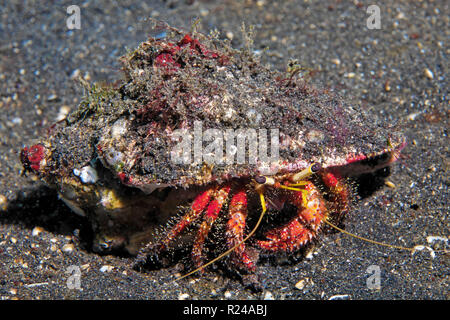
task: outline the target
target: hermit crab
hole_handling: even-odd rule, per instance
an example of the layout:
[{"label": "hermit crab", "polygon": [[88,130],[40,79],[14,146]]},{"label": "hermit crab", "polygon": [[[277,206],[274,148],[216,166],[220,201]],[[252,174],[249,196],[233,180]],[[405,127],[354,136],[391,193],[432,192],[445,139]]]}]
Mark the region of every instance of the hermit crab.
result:
[{"label": "hermit crab", "polygon": [[[191,255],[194,267],[200,268],[214,257],[228,255],[227,260],[232,268],[251,273],[256,270],[257,252],[295,252],[318,237],[326,222],[339,220],[348,212],[351,193],[347,178],[381,170],[397,160],[405,142],[403,136],[387,125],[377,122],[360,107],[348,104],[334,92],[314,87],[297,74],[295,67],[291,66],[287,72],[272,71],[261,64],[248,45],[240,50],[233,49],[216,34],[206,36],[196,32],[187,33],[166,26],[158,36],[151,37],[122,58],[124,78],[114,86],[88,86],[86,95],[79,107],[66,118],[50,127],[47,136],[41,141],[23,149],[20,154],[25,171],[36,174],[49,185],[55,188],[63,200],[77,213],[89,217],[97,234],[93,249],[100,252],[124,249],[138,255],[135,266],[144,267],[149,258],[167,252],[189,230],[193,231]],[[172,222],[158,232],[149,227],[164,216],[173,216]],[[275,219],[286,213],[287,219]]]}]

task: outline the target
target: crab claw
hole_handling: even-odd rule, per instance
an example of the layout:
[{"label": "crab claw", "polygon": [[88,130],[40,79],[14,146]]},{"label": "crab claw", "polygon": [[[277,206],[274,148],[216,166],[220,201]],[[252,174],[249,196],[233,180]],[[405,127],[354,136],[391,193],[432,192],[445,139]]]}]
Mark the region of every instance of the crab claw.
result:
[{"label": "crab claw", "polygon": [[327,210],[325,206],[324,201],[316,187],[310,181],[304,186],[307,191],[306,200],[306,205],[303,201],[303,197],[301,192],[296,192],[292,193],[290,202],[298,208],[297,214],[293,219],[283,226],[270,230],[265,235],[268,240],[261,240],[257,241],[258,246],[269,251],[295,251],[313,239],[317,234],[323,221],[327,216]]},{"label": "crab claw", "polygon": [[30,147],[26,147],[22,149],[20,154],[20,158],[25,170],[39,172],[45,167],[46,163],[46,149],[44,145],[41,144],[37,144]]}]

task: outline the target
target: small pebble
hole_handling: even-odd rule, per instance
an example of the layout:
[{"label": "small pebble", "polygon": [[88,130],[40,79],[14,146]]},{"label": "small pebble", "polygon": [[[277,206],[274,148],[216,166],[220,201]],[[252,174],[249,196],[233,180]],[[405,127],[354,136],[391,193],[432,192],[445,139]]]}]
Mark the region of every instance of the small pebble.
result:
[{"label": "small pebble", "polygon": [[330,297],[329,300],[349,300],[350,298],[350,296],[348,295],[334,295]]},{"label": "small pebble", "polygon": [[354,72],[350,72],[350,73],[345,74],[345,77],[350,78],[354,78],[356,74]]},{"label": "small pebble", "polygon": [[405,19],[406,17],[404,13],[403,12],[399,12],[397,16],[395,17],[398,19]]},{"label": "small pebble", "polygon": [[224,294],[225,298],[227,298],[227,299],[231,298],[232,294],[231,292],[227,290]]},{"label": "small pebble", "polygon": [[55,94],[50,94],[52,95],[48,96],[47,100],[49,101],[53,101],[57,99],[57,95]]},{"label": "small pebble", "polygon": [[435,252],[431,247],[422,245],[417,245],[413,247],[412,255],[414,255],[417,251],[421,251],[425,249],[429,252],[432,259],[434,259],[436,256]]},{"label": "small pebble", "polygon": [[44,229],[40,227],[35,227],[34,229],[33,227],[32,234],[34,236],[38,236],[42,231],[43,233]]},{"label": "small pebble", "polygon": [[185,300],[189,298],[189,294],[185,293],[181,293],[178,297],[179,300]]},{"label": "small pebble", "polygon": [[90,81],[91,80],[91,76],[90,76],[89,72],[86,72],[83,77],[84,80],[86,81]]},{"label": "small pebble", "polygon": [[5,211],[7,207],[7,199],[4,195],[0,195],[0,210]]},{"label": "small pebble", "polygon": [[396,188],[396,186],[393,182],[389,181],[387,181],[386,180],[385,185],[391,188]]},{"label": "small pebble", "polygon": [[314,253],[311,249],[310,253],[309,251],[305,257],[306,259],[311,260],[312,260],[314,256]]},{"label": "small pebble", "polygon": [[420,112],[415,112],[417,113],[413,113],[409,115],[408,116],[407,118],[409,119],[407,120],[414,121],[418,115],[420,115]]},{"label": "small pebble", "polygon": [[12,119],[11,122],[12,124],[16,125],[20,125],[24,122],[23,121],[21,118],[17,117],[16,117]]},{"label": "small pebble", "polygon": [[113,270],[114,268],[114,266],[109,265],[105,265],[103,266],[98,270],[101,272],[109,272]]},{"label": "small pebble", "polygon": [[78,69],[76,69],[71,73],[70,78],[72,79],[76,79],[78,78],[80,74],[80,70]]},{"label": "small pebble", "polygon": [[264,0],[258,0],[256,3],[257,6],[260,7],[264,6],[266,3],[266,1]]},{"label": "small pebble", "polygon": [[58,114],[56,118],[56,122],[58,122],[65,119],[69,113],[71,109],[69,106],[65,105],[60,107]]},{"label": "small pebble", "polygon": [[72,252],[74,249],[74,245],[70,243],[69,244],[65,244],[62,248],[62,251],[68,253]]},{"label": "small pebble", "polygon": [[303,279],[299,281],[295,284],[295,288],[299,290],[305,289],[304,288],[306,284],[307,280],[308,279]]},{"label": "small pebble", "polygon": [[429,236],[426,238],[428,243],[431,244],[432,244],[437,241],[441,241],[446,243],[448,242],[448,238],[447,237],[437,236]]},{"label": "small pebble", "polygon": [[426,68],[425,67],[424,72],[425,77],[427,77],[429,79],[433,79],[434,77],[434,75],[430,69]]},{"label": "small pebble", "polygon": [[335,58],[336,59],[332,59],[331,62],[336,65],[337,65],[337,66],[341,64],[341,61],[339,59]]},{"label": "small pebble", "polygon": [[80,267],[82,271],[84,271],[89,270],[90,266],[90,264],[88,263],[86,264],[81,265],[81,267]]},{"label": "small pebble", "polygon": [[263,298],[265,300],[274,300],[274,296],[273,295],[270,291],[266,291]]}]

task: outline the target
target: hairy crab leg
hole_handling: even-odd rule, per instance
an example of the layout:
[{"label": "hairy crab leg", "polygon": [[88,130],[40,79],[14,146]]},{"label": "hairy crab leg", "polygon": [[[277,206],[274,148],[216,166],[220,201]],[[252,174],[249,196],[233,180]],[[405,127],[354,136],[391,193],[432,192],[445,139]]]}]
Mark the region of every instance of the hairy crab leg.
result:
[{"label": "hairy crab leg", "polygon": [[[332,197],[331,199],[332,207],[334,215],[337,215],[339,219],[343,217],[348,210],[349,203],[350,193],[343,179],[337,175],[330,172],[322,172],[321,175],[322,180],[326,186],[330,189]],[[410,248],[396,245],[392,245],[363,237],[349,232],[340,228],[335,224],[329,221],[329,219],[325,219],[324,222],[331,227],[347,235],[369,243],[392,248],[414,252],[416,247]]]},{"label": "hairy crab leg", "polygon": [[298,209],[297,216],[283,226],[271,230],[266,233],[267,240],[261,240],[257,241],[257,245],[264,249],[271,251],[292,251],[296,250],[311,240],[315,237],[324,219],[327,219],[327,210],[325,206],[324,201],[316,187],[310,181],[304,186],[307,191],[306,198],[306,205],[304,205],[304,192],[297,191],[291,194],[291,201]]},{"label": "hairy crab leg", "polygon": [[258,188],[257,191],[259,195],[262,209],[262,211],[258,220],[256,224],[250,233],[240,242],[239,242],[235,245],[224,252],[217,257],[203,265],[175,279],[174,281],[177,281],[187,277],[205,268],[215,262],[221,259],[231,253],[242,243],[243,243],[253,236],[253,235],[256,231],[261,223],[267,209],[265,200],[264,195],[263,188]]},{"label": "hairy crab leg", "polygon": [[331,208],[335,215],[340,219],[348,212],[349,206],[350,193],[343,179],[338,177],[337,175],[330,172],[324,172],[320,174],[320,175],[324,183],[329,189],[331,194],[331,198],[332,208]]},{"label": "hairy crab leg", "polygon": [[222,208],[224,203],[228,197],[230,190],[230,186],[226,185],[218,190],[214,196],[214,198],[209,204],[205,213],[203,220],[196,237],[194,243],[192,251],[192,255],[196,268],[202,265],[204,257],[203,252],[204,247],[204,243],[208,234],[211,229],[213,224],[217,219]]},{"label": "hairy crab leg", "polygon": [[308,193],[307,196],[307,204],[303,207],[303,193],[295,193],[291,194],[291,200],[294,205],[299,208],[299,215],[308,228],[312,230],[317,233],[324,219],[326,219],[328,215],[328,211],[324,200],[321,195],[319,191],[312,182],[308,182],[308,184],[304,186]]},{"label": "hairy crab leg", "polygon": [[210,188],[203,192],[198,195],[194,200],[188,213],[183,216],[180,221],[176,223],[174,227],[172,227],[167,235],[159,242],[155,244],[151,243],[147,244],[144,248],[140,250],[139,254],[135,260],[134,267],[139,267],[146,263],[147,257],[149,253],[160,252],[166,250],[169,244],[188,226],[194,221],[198,219],[201,214],[205,209],[210,201],[216,190],[215,188]]},{"label": "hairy crab leg", "polygon": [[245,190],[240,190],[231,199],[229,211],[229,219],[227,225],[227,229],[226,233],[228,246],[230,248],[236,247],[232,253],[232,257],[233,261],[239,264],[243,264],[247,270],[255,271],[256,267],[254,263],[248,255],[245,249],[245,244],[243,241],[247,215],[247,195]]}]

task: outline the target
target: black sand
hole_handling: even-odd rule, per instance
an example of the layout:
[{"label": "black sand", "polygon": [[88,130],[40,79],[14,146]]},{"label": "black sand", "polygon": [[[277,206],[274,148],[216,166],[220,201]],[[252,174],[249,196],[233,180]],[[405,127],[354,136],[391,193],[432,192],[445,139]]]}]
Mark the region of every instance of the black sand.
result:
[{"label": "black sand", "polygon": [[[1,8],[0,41],[0,149],[1,210],[0,215],[0,299],[228,299],[328,299],[332,297],[355,299],[448,299],[448,261],[444,252],[449,232],[448,175],[448,139],[449,115],[447,92],[449,10],[446,1],[425,2],[399,1],[379,4],[381,12],[381,30],[367,29],[367,3],[280,1],[276,6],[269,1],[155,1],[151,4],[121,2],[122,8],[98,1],[81,6],[81,30],[68,30],[66,8],[73,3],[29,6],[11,1]],[[146,38],[150,27],[146,18],[152,16],[188,30],[195,17],[201,17],[200,30],[206,33],[215,27],[237,47],[242,46],[241,22],[255,26],[254,49],[262,52],[262,61],[280,70],[285,69],[289,59],[294,58],[303,66],[315,70],[310,81],[339,91],[349,101],[361,104],[381,120],[397,123],[409,140],[400,162],[393,166],[390,178],[396,188],[385,187],[357,203],[345,221],[346,230],[381,241],[408,247],[427,245],[434,249],[434,259],[427,249],[414,253],[376,246],[336,233],[323,236],[310,258],[283,259],[273,262],[263,261],[259,267],[263,290],[258,294],[247,289],[238,281],[223,277],[217,272],[208,272],[201,277],[192,277],[177,284],[171,283],[177,268],[157,270],[144,274],[130,270],[132,258],[96,255],[85,248],[89,235],[85,221],[75,216],[58,200],[56,195],[37,181],[20,176],[19,150],[39,137],[57,118],[62,106],[74,107],[80,100],[83,89],[72,79],[79,75],[90,81],[114,81],[120,74],[117,58]],[[369,289],[367,268],[378,265],[381,275],[380,289]],[[68,288],[69,266],[80,267],[80,290]],[[63,252],[64,245],[75,241],[72,252]],[[79,244],[76,240],[77,229],[83,241]]]}]

